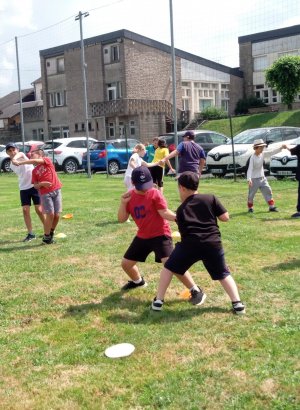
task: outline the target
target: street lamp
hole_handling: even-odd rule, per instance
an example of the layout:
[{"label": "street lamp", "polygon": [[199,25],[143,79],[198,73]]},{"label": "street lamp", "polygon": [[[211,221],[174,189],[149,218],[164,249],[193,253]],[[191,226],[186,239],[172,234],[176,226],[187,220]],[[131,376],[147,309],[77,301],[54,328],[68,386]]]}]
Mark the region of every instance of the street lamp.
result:
[{"label": "street lamp", "polygon": [[79,19],[80,27],[80,32],[81,52],[81,56],[82,74],[83,80],[84,94],[84,98],[85,120],[86,137],[87,147],[87,160],[88,178],[91,178],[90,151],[89,146],[89,128],[88,107],[87,96],[86,73],[86,68],[87,66],[85,62],[85,58],[84,45],[83,39],[82,24],[82,17],[86,17],[89,16],[89,12],[82,13],[80,10],[79,13],[75,18],[75,21]]}]

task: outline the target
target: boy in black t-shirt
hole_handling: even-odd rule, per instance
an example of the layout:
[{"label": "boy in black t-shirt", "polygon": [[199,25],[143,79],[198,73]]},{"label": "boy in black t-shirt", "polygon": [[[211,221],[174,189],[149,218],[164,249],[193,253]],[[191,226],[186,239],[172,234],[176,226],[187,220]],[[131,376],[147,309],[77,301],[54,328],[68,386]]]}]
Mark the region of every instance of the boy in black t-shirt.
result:
[{"label": "boy in black t-shirt", "polygon": [[217,219],[224,222],[229,221],[229,214],[221,203],[214,195],[204,194],[198,194],[199,176],[195,173],[187,171],[181,174],[178,180],[178,187],[180,196],[182,203],[177,210],[176,215],[179,231],[181,235],[181,242],[177,243],[175,248],[170,256],[161,272],[159,285],[157,295],[152,304],[152,309],[158,311],[162,309],[165,294],[174,274],[182,275],[195,263],[201,260],[213,280],[219,280],[221,284],[231,300],[233,311],[237,314],[245,314],[245,305],[241,302],[236,283],[232,277],[226,264]]}]

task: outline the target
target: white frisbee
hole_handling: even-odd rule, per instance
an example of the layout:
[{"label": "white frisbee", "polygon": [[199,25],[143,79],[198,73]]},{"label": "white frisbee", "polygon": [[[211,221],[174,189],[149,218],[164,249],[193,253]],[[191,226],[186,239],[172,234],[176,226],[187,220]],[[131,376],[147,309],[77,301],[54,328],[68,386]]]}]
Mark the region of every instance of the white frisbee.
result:
[{"label": "white frisbee", "polygon": [[62,239],[67,237],[67,235],[63,233],[57,233],[59,234],[55,235],[55,238],[61,238]]},{"label": "white frisbee", "polygon": [[135,349],[135,346],[129,343],[122,343],[114,345],[113,345],[109,347],[105,350],[105,355],[110,358],[119,358],[128,356],[132,354]]}]

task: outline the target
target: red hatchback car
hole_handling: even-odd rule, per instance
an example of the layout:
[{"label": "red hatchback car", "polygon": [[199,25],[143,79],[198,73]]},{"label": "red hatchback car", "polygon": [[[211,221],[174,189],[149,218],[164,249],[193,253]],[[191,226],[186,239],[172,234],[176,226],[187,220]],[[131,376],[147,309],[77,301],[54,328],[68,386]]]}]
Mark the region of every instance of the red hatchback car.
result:
[{"label": "red hatchback car", "polygon": [[[31,152],[36,149],[37,149],[37,147],[44,145],[44,142],[42,141],[36,141],[30,140],[32,141],[25,141],[24,146],[24,152],[26,156],[30,159],[31,157]],[[16,143],[19,147],[20,151],[23,151],[23,143],[21,142],[16,142]]]}]

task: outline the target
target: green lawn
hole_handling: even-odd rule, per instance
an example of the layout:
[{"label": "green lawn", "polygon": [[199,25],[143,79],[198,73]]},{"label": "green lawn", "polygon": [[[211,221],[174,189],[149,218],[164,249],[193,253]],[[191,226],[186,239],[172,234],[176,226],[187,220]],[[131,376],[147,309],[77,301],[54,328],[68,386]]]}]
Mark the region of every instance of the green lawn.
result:
[{"label": "green lawn", "polygon": [[[235,135],[247,129],[274,126],[291,126],[300,127],[300,110],[295,110],[293,111],[287,111],[279,112],[248,115],[237,117],[232,117],[232,134]],[[219,120],[209,121],[205,122],[200,129],[207,129],[220,132],[228,136],[232,135],[231,134],[230,125],[229,119]]]},{"label": "green lawn", "polygon": [[[220,225],[228,263],[239,287],[247,312],[244,318],[231,314],[229,301],[218,283],[212,282],[200,262],[190,270],[207,294],[206,304],[196,309],[178,295],[184,288],[174,279],[167,294],[163,312],[152,312],[149,308],[157,285],[160,267],[151,255],[141,268],[149,287],[122,295],[119,288],[128,280],[120,267],[120,261],[135,232],[135,223],[117,224],[116,215],[123,186],[122,178],[94,175],[91,180],[84,175],[62,175],[64,213],[73,213],[73,219],[60,221],[57,231],[65,233],[67,237],[50,246],[41,244],[42,230],[35,215],[33,221],[40,238],[27,244],[21,242],[25,233],[19,202],[16,175],[0,174],[1,206],[0,341],[0,409],[194,409],[299,409],[299,321],[300,221],[289,218],[295,210],[297,182],[292,180],[270,181],[280,213],[268,213],[261,195],[257,195],[254,215],[248,215],[246,211],[247,183],[242,179],[206,179],[201,181],[201,191],[215,193],[231,213],[231,222]],[[110,345],[122,342],[133,343],[137,349],[129,358],[107,359],[103,351]],[[176,182],[166,177],[165,194],[172,210],[179,205]]]}]

